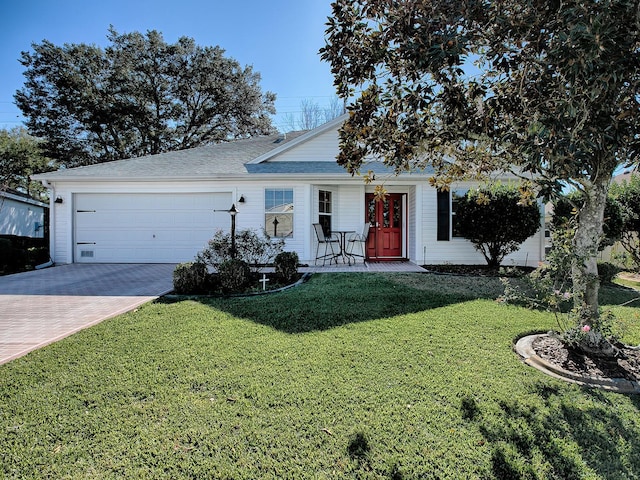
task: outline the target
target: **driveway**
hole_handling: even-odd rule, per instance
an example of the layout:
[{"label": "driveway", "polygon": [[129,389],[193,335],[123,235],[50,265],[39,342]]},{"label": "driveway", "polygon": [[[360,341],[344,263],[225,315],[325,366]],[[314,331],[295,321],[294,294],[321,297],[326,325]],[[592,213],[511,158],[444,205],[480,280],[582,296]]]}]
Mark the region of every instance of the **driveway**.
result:
[{"label": "driveway", "polygon": [[0,365],[109,318],[131,310],[172,290],[172,274],[175,264],[72,264],[0,277]]}]

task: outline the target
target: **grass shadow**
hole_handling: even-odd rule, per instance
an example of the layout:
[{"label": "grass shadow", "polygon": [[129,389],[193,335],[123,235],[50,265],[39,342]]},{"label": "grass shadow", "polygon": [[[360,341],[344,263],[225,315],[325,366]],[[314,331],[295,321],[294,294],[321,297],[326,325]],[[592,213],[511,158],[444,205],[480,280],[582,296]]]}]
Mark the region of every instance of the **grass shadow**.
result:
[{"label": "grass shadow", "polygon": [[[514,480],[537,477],[536,466],[540,468],[540,457],[546,461],[546,478],[584,478],[589,468],[600,478],[634,478],[640,470],[640,442],[629,422],[615,414],[615,410],[604,408],[612,402],[612,397],[598,390],[584,389],[583,393],[594,401],[587,404],[575,405],[568,396],[544,384],[540,384],[538,388],[534,387],[532,394],[541,400],[543,406],[513,401],[503,401],[499,404],[504,414],[499,419],[480,423],[480,432],[488,442],[492,442],[491,466],[493,478]],[[566,446],[573,442],[579,446],[578,450]],[[631,401],[637,405],[636,397],[630,396]]]},{"label": "grass shadow", "polygon": [[250,297],[202,298],[197,301],[213,308],[218,309],[239,318],[244,318],[292,334],[325,330],[343,325],[423,311],[469,300],[474,298],[473,293],[463,291],[452,295],[449,289],[438,289],[437,283],[443,281],[441,277],[435,276],[430,277],[424,276],[423,282],[434,282],[433,290],[418,289],[401,282],[402,278],[387,274],[353,273],[333,273],[331,274],[316,274],[304,285],[274,294]]}]

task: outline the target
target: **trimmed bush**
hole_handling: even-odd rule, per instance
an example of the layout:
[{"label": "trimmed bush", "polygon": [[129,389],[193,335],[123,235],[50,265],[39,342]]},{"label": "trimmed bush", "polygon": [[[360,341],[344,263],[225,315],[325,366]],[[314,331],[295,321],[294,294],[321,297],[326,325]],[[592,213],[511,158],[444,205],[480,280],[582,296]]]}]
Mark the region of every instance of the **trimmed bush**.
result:
[{"label": "trimmed bush", "polygon": [[227,292],[242,292],[249,284],[251,277],[251,272],[248,263],[239,259],[231,259],[220,264],[218,268],[218,276],[222,289]]},{"label": "trimmed bush", "polygon": [[7,239],[0,238],[0,271],[9,271],[13,269],[14,253],[14,249],[11,241]]},{"label": "trimmed bush", "polygon": [[28,263],[34,266],[42,264],[48,262],[50,258],[49,251],[47,247],[32,247],[27,250]]},{"label": "trimmed bush", "polygon": [[459,199],[456,217],[461,234],[471,242],[474,246],[484,257],[489,267],[497,268],[508,254],[517,251],[525,240],[535,234],[540,228],[540,213],[538,205],[534,202],[527,204],[521,202],[522,196],[518,188],[507,186],[497,185],[490,188],[483,188],[469,191],[465,197]]},{"label": "trimmed bush", "polygon": [[196,294],[205,293],[207,287],[209,276],[206,266],[202,263],[198,262],[188,262],[177,265],[173,273],[173,283],[174,289],[177,294]]},{"label": "trimmed bush", "polygon": [[612,283],[616,276],[621,270],[617,265],[610,263],[606,262],[602,262],[597,265],[598,270],[598,274],[601,284],[608,283]]},{"label": "trimmed bush", "polygon": [[277,255],[274,260],[275,272],[278,278],[285,283],[292,283],[295,279],[297,275],[299,258],[296,252],[282,252]]},{"label": "trimmed bush", "polygon": [[[245,261],[256,273],[263,266],[272,262],[274,257],[283,250],[284,244],[284,239],[273,239],[263,230],[261,235],[250,229],[236,231],[235,245],[236,249],[235,258]],[[209,240],[206,248],[197,254],[197,260],[218,270],[221,264],[232,259],[232,241],[230,233],[218,230],[213,237]]]}]

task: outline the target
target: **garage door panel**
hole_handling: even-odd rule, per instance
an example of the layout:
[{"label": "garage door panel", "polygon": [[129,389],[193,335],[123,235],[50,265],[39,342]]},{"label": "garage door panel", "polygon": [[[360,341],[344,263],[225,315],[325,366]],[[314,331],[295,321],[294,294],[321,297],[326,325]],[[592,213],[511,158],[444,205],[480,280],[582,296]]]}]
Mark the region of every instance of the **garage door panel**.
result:
[{"label": "garage door panel", "polygon": [[77,194],[74,198],[75,261],[98,263],[172,263],[192,260],[197,252],[203,249],[217,229],[229,230],[230,216],[225,212],[217,212],[213,210],[226,210],[231,206],[232,193],[198,193],[193,194]]}]

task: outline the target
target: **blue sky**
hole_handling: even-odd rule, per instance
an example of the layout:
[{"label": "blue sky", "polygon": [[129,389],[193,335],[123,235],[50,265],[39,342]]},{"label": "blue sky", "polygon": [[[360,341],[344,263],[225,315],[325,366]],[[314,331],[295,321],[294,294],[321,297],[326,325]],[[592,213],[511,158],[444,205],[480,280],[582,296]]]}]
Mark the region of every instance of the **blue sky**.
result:
[{"label": "blue sky", "polygon": [[180,0],[107,0],[98,2],[83,0],[8,0],[3,3],[0,18],[0,128],[9,128],[22,125],[21,113],[14,104],[13,95],[23,84],[23,68],[18,61],[21,51],[30,50],[32,42],[39,43],[45,39],[57,45],[68,43],[82,43],[104,45],[110,24],[119,32],[159,30],[167,42],[173,43],[181,36],[193,37],[200,46],[218,45],[226,50],[226,54],[244,65],[251,65],[262,77],[261,84],[263,91],[271,91],[277,94],[275,126],[288,131],[284,118],[287,113],[298,114],[301,100],[312,100],[324,108],[334,94],[329,65],[319,59],[318,51],[324,44],[325,21],[331,12],[329,0]]}]

